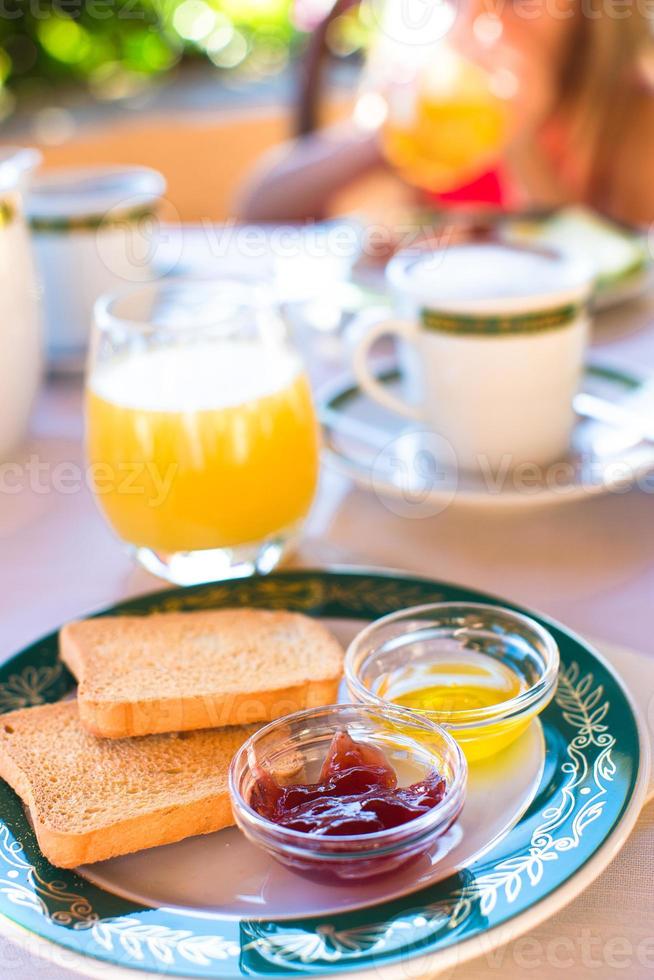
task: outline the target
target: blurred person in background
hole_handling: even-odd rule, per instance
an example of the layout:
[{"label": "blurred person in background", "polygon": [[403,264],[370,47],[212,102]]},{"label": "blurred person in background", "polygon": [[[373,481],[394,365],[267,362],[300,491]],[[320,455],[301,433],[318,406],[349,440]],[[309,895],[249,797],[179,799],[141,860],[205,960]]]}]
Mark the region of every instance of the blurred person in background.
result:
[{"label": "blurred person in background", "polygon": [[[654,220],[654,87],[652,23],[637,4],[613,6],[605,0],[507,0],[493,11],[503,43],[511,51],[519,85],[511,103],[511,128],[494,163],[472,178],[464,172],[455,187],[423,187],[423,196],[437,208],[461,205],[493,207],[508,210],[583,203],[618,221],[641,226]],[[335,195],[349,184],[385,164],[379,129],[371,133],[352,122],[327,128],[274,149],[261,162],[242,189],[236,208],[241,218],[250,221],[300,220],[325,217]],[[457,24],[457,33],[474,30],[475,19],[489,16],[485,0],[475,0]]]}]

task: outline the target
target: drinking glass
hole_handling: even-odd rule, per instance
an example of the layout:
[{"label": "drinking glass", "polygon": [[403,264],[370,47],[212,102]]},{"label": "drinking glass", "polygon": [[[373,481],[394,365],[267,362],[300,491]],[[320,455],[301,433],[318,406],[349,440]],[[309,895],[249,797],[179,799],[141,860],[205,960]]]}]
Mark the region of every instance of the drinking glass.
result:
[{"label": "drinking glass", "polygon": [[501,21],[485,13],[472,20],[456,16],[456,6],[443,0],[426,5],[424,0],[387,1],[378,3],[380,12],[378,28],[368,59],[362,94],[356,111],[362,122],[376,117],[381,124],[381,144],[385,157],[406,181],[416,187],[442,193],[475,178],[495,164],[510,133],[510,104],[517,91],[517,79],[507,65],[508,48],[501,44]]},{"label": "drinking glass", "polygon": [[266,284],[233,278],[215,281],[171,280],[141,286],[97,301],[88,374],[86,412],[90,480],[99,506],[113,529],[147,569],[179,585],[272,570],[290,546],[310,508],[317,483],[319,436],[309,383],[297,353],[289,343],[283,323]]}]

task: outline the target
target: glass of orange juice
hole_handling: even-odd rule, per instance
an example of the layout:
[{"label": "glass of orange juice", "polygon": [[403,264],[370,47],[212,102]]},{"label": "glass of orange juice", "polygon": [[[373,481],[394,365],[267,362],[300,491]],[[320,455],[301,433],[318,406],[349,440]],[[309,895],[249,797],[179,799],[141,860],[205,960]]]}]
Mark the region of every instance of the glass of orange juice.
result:
[{"label": "glass of orange juice", "polygon": [[503,144],[507,127],[507,112],[505,102],[492,87],[492,80],[483,69],[444,45],[436,62],[415,78],[409,94],[404,85],[388,88],[388,115],[382,133],[382,148],[387,159],[409,183],[422,188],[440,192],[447,191],[474,178],[493,165]]},{"label": "glass of orange juice", "polygon": [[384,155],[401,176],[414,186],[436,192],[445,192],[474,179],[495,164],[509,135],[511,98],[515,95],[517,81],[506,65],[506,49],[500,45],[502,22],[485,13],[470,22],[466,17],[456,18],[454,5],[442,0],[427,5],[423,0],[408,0],[401,4],[388,0],[380,5],[381,14],[378,32],[370,50],[362,93],[357,106],[357,118],[364,126],[377,118]]},{"label": "glass of orange juice", "polygon": [[108,522],[148,570],[180,585],[229,576],[271,571],[283,556],[307,516],[317,484],[319,437],[309,382],[265,284],[231,278],[217,281],[170,280],[146,285],[98,301],[87,383],[86,410],[89,472],[96,499]]}]

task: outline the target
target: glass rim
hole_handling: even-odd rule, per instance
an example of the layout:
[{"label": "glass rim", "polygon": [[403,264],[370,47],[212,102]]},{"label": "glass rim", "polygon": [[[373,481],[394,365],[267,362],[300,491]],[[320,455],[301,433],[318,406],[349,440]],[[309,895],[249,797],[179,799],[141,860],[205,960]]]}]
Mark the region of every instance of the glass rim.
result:
[{"label": "glass rim", "polygon": [[449,601],[408,607],[375,620],[357,634],[346,650],[344,665],[344,673],[349,694],[359,698],[361,703],[372,704],[385,709],[396,706],[394,702],[381,697],[366,686],[359,677],[359,659],[363,645],[381,627],[419,614],[446,612],[457,608],[468,609],[474,612],[500,613],[534,633],[543,644],[545,664],[542,676],[525,690],[513,697],[482,708],[453,709],[448,711],[435,709],[408,709],[414,714],[448,730],[456,732],[465,729],[480,728],[491,722],[509,720],[551,697],[558,679],[560,657],[558,645],[550,632],[533,618],[503,606],[480,602],[465,602]]},{"label": "glass rim", "polygon": [[[147,292],[162,292],[179,287],[196,288],[210,287],[216,289],[225,284],[233,284],[246,286],[251,298],[248,304],[253,307],[267,305],[274,308],[275,300],[272,290],[272,280],[254,274],[226,272],[218,276],[207,274],[171,276],[131,284],[122,288],[100,295],[96,300],[93,307],[93,323],[96,330],[103,332],[118,328],[137,334],[149,334],[166,326],[161,324],[120,315],[114,311],[115,305],[129,300]],[[187,329],[200,331],[207,328],[208,324],[200,324]],[[259,302],[256,297],[266,295],[267,303]]]},{"label": "glass rim", "polygon": [[[461,808],[467,782],[467,760],[459,744],[447,730],[427,718],[417,716],[407,708],[387,705],[380,711],[379,706],[357,702],[346,702],[305,709],[274,720],[251,735],[235,754],[230,765],[228,780],[229,793],[235,810],[247,823],[249,830],[255,830],[265,846],[269,846],[270,836],[274,834],[275,842],[290,853],[306,857],[309,851],[314,860],[342,860],[345,855],[353,860],[391,852],[396,848],[413,842],[451,821]],[[452,755],[453,778],[446,785],[446,791],[441,801],[425,813],[399,826],[372,833],[331,837],[318,837],[277,824],[257,812],[244,797],[237,782],[236,770],[245,758],[244,766],[249,768],[248,754],[258,740],[293,721],[308,720],[325,712],[339,712],[349,710],[377,713],[382,720],[394,717],[398,722],[412,726],[437,737]],[[344,854],[349,844],[356,848],[388,842],[385,850],[375,847],[371,850],[353,850]],[[314,850],[307,846],[307,841],[318,841],[331,848],[329,852]],[[409,740],[424,749],[414,736],[408,735]]]}]

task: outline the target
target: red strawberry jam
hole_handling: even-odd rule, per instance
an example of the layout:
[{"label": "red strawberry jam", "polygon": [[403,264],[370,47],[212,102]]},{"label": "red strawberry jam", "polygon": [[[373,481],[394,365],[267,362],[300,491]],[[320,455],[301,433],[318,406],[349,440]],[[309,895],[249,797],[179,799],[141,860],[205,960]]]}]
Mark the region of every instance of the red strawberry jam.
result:
[{"label": "red strawberry jam", "polygon": [[320,836],[362,835],[397,827],[425,813],[442,801],[446,787],[443,779],[434,769],[421,781],[405,787],[398,787],[396,774],[379,748],[356,742],[345,732],[338,732],[333,739],[317,783],[281,786],[270,773],[262,768],[256,770],[256,781],[250,797],[250,804],[257,813],[280,825],[299,832]]}]

